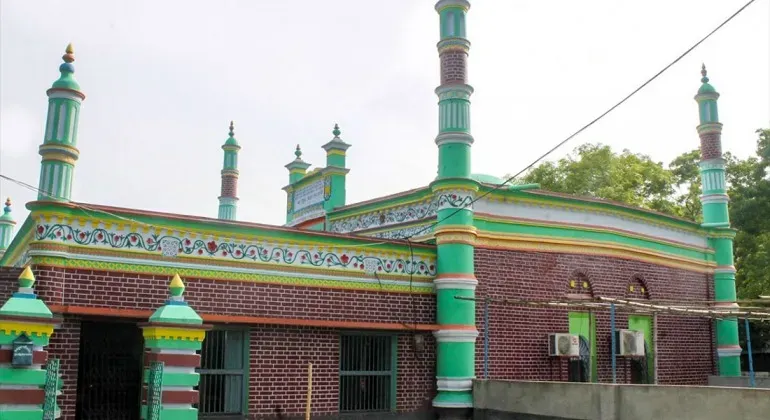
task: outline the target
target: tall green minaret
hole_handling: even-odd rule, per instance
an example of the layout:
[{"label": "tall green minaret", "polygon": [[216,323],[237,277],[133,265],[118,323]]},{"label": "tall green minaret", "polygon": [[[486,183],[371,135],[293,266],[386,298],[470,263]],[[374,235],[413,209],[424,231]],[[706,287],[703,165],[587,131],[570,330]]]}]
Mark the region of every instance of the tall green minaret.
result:
[{"label": "tall green minaret", "polygon": [[73,76],[75,70],[73,64],[75,59],[72,44],[68,44],[63,58],[64,63],[60,65],[59,70],[61,75],[47,92],[49,100],[47,119],[44,142],[39,149],[42,160],[39,184],[38,200],[70,201],[74,168],[80,152],[76,149],[78,124],[80,113],[80,106],[85,97]]},{"label": "tall green minaret", "polygon": [[[701,85],[695,98],[698,104],[700,125],[696,128],[700,138],[701,161],[699,165],[702,183],[701,201],[703,209],[703,226],[711,229],[710,244],[715,250],[717,267],[714,272],[714,299],[719,307],[737,307],[736,299],[735,272],[733,257],[733,239],[736,233],[730,226],[728,207],[729,198],[726,189],[725,161],[722,155],[721,137],[722,125],[719,121],[717,101],[720,95],[709,82],[704,64],[701,71]],[[717,352],[719,360],[719,372],[721,376],[741,376],[740,358],[741,350],[738,338],[738,328],[736,319],[717,320]]]},{"label": "tall green minaret", "polygon": [[2,215],[0,215],[0,258],[1,258],[12,241],[15,223],[11,215],[11,199],[7,197]]},{"label": "tall green minaret", "polygon": [[455,296],[474,297],[477,283],[474,273],[474,248],[476,233],[473,223],[473,209],[471,204],[479,185],[471,179],[471,146],[474,140],[470,133],[470,99],[473,89],[467,82],[467,60],[470,44],[466,37],[466,15],[471,5],[465,0],[441,0],[434,6],[440,17],[440,39],[438,46],[441,70],[441,85],[435,90],[439,100],[439,133],[435,140],[439,150],[438,176],[430,186],[439,205],[435,233],[437,248],[437,276],[434,282],[437,295],[437,322],[442,328],[434,333],[437,341],[437,395],[433,401],[434,407],[450,416],[467,416],[473,405],[471,389],[475,373],[475,343],[478,333],[475,326],[475,305],[473,301],[455,299]]},{"label": "tall green minaret", "polygon": [[218,218],[224,220],[236,220],[237,206],[237,184],[239,175],[238,166],[238,153],[241,148],[234,136],[234,125],[231,120],[229,128],[229,135],[222,147],[224,151],[224,159],[223,168],[221,172],[221,193],[219,197],[219,205]]}]

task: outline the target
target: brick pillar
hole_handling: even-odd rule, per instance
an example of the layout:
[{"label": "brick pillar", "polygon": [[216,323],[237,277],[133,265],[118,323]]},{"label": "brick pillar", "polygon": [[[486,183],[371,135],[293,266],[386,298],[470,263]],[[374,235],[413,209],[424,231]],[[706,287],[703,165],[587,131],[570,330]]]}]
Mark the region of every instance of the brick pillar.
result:
[{"label": "brick pillar", "polygon": [[[55,326],[58,322],[44,302],[37,298],[32,287],[36,279],[28,266],[19,276],[19,289],[0,309],[0,418],[4,420],[21,420],[42,419],[45,400],[46,371],[45,367],[48,360],[48,353],[43,349],[48,345]],[[56,417],[59,418],[59,410],[54,401]]]},{"label": "brick pillar", "polygon": [[[146,346],[145,361],[147,367],[153,362],[162,362],[164,366],[162,378],[161,417],[179,420],[190,420],[198,418],[198,410],[191,405],[199,402],[199,392],[193,388],[199,384],[199,374],[194,371],[200,364],[200,352],[206,330],[211,326],[204,325],[201,318],[184,300],[182,295],[185,287],[179,275],[174,275],[169,286],[171,297],[150,317],[149,322],[141,325]],[[148,419],[147,393],[150,369],[146,367],[143,380],[142,419]]]}]

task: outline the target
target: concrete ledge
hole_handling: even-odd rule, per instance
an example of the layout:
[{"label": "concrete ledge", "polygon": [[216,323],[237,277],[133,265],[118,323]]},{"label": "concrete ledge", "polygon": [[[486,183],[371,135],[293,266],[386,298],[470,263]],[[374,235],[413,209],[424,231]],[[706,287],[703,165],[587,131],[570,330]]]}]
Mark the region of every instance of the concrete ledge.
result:
[{"label": "concrete ledge", "polygon": [[728,419],[757,420],[770,418],[770,390],[760,389],[695,386],[665,386],[596,384],[556,382],[490,381],[476,380],[474,384],[474,404],[478,419],[564,420],[569,419],[592,420],[722,420]]}]

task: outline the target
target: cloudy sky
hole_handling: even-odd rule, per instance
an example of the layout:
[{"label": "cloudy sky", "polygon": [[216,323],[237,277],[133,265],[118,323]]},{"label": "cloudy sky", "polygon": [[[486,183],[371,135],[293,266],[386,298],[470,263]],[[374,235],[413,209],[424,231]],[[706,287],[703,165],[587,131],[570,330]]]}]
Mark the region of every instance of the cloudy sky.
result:
[{"label": "cloudy sky", "polygon": [[[239,219],[276,224],[284,223],[286,168],[297,142],[302,145],[305,160],[317,166],[325,163],[321,145],[329,140],[334,122],[340,123],[343,139],[354,146],[349,150],[348,203],[428,184],[436,175],[437,106],[433,89],[438,85],[438,21],[433,0],[328,0],[323,2],[306,0],[120,0],[0,0],[0,173],[37,186],[47,98],[44,92],[56,78],[66,43],[74,43],[76,76],[86,94],[79,127],[79,157],[72,196],[76,201],[216,217],[223,144],[230,119],[235,121],[236,136],[243,148],[240,155]],[[551,0],[475,0],[467,20],[470,42],[469,81],[477,91],[472,98],[473,172],[499,175],[517,171],[627,94],[737,10],[747,0]],[[759,0],[635,97],[551,156],[555,160],[583,142],[599,142],[645,154],[665,164],[681,153],[698,147],[696,106],[693,97],[698,88],[701,62],[706,62],[712,82],[719,92],[724,148],[744,157],[754,152],[757,128],[770,127],[770,0]],[[14,197],[17,221],[28,214],[21,204],[36,199],[34,193],[3,180],[0,195]]]}]

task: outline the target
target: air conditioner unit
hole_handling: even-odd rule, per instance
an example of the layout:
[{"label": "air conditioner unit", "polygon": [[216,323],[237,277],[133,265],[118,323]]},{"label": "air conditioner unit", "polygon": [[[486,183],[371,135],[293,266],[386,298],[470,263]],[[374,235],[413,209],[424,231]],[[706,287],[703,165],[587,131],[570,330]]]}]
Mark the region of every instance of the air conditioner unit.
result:
[{"label": "air conditioner unit", "polygon": [[625,357],[645,357],[645,340],[643,332],[630,330],[616,330],[616,354]]},{"label": "air conditioner unit", "polygon": [[577,335],[561,333],[551,333],[549,336],[549,356],[554,357],[580,357],[580,345],[579,336]]}]

